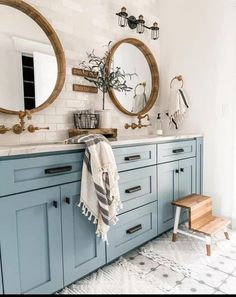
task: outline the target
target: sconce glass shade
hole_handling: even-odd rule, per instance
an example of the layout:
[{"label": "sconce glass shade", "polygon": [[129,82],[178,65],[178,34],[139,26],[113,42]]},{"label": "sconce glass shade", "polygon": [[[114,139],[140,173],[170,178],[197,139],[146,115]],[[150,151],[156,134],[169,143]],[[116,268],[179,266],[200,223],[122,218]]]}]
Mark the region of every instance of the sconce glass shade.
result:
[{"label": "sconce glass shade", "polygon": [[137,30],[136,28],[137,32],[137,33],[141,34],[144,33],[144,28],[145,30],[144,24],[145,22],[142,15],[140,15],[138,20],[137,21]]},{"label": "sconce glass shade", "polygon": [[159,29],[157,21],[156,23],[155,21],[152,28],[151,26],[151,37],[153,40],[157,40],[159,37]]},{"label": "sconce glass shade", "polygon": [[126,27],[127,25],[127,19],[128,13],[127,15],[126,8],[124,7],[122,7],[121,10],[122,11],[117,14],[118,16],[118,23],[120,27]]}]

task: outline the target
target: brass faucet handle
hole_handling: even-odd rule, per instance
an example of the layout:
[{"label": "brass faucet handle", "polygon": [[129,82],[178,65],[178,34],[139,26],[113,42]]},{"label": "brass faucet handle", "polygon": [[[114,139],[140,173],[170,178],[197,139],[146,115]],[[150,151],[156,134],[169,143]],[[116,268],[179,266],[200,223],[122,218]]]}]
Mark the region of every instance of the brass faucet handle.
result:
[{"label": "brass faucet handle", "polygon": [[4,134],[7,133],[7,132],[12,130],[12,128],[9,128],[4,125],[0,125],[0,134]]},{"label": "brass faucet handle", "polygon": [[44,130],[48,130],[51,128],[49,127],[36,127],[32,125],[30,125],[28,126],[28,130],[30,133],[34,133],[35,131]]},{"label": "brass faucet handle", "polygon": [[23,126],[21,124],[18,124],[14,125],[12,129],[15,134],[21,134],[24,130]]}]

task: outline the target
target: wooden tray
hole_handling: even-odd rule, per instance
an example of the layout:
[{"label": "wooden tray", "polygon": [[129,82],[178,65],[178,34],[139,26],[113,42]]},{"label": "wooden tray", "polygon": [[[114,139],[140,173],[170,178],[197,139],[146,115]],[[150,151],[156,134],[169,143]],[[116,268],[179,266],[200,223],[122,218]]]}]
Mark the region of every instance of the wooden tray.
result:
[{"label": "wooden tray", "polygon": [[104,136],[109,139],[116,139],[117,137],[117,129],[115,128],[107,128],[89,129],[79,129],[73,128],[75,129],[69,129],[69,137],[72,137],[80,135],[96,134],[100,134]]}]

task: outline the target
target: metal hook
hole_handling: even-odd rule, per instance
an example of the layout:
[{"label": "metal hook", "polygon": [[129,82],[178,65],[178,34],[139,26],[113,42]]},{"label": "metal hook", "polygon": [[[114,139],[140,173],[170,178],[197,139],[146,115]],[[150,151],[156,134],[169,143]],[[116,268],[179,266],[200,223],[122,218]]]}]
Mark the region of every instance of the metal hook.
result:
[{"label": "metal hook", "polygon": [[138,86],[143,86],[144,88],[144,92],[145,94],[146,86],[146,82],[142,82],[144,83],[140,83],[136,85],[134,92],[135,96],[137,95],[136,90],[137,90]]},{"label": "metal hook", "polygon": [[174,80],[177,80],[182,82],[182,84],[181,89],[184,85],[184,83],[182,75],[177,75],[179,76],[176,76],[172,79],[170,85],[170,89],[172,86],[172,84]]}]

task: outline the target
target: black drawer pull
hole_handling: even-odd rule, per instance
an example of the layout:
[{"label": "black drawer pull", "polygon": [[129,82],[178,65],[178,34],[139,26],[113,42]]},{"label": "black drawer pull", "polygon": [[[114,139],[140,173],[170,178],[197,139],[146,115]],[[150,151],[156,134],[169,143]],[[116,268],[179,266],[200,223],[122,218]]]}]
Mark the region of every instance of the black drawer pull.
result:
[{"label": "black drawer pull", "polygon": [[136,192],[141,191],[141,186],[136,186],[138,187],[129,188],[131,189],[126,189],[125,192],[126,193],[130,194]]},{"label": "black drawer pull", "polygon": [[184,172],[184,168],[181,168],[180,171],[183,172]]},{"label": "black drawer pull", "polygon": [[179,174],[179,170],[177,170],[179,169],[175,170],[175,173]]},{"label": "black drawer pull", "polygon": [[141,158],[141,156],[139,155],[133,155],[135,156],[131,156],[125,157],[125,161],[129,161],[140,160]]},{"label": "black drawer pull", "polygon": [[65,203],[69,205],[71,204],[71,199],[68,197],[65,198]]},{"label": "black drawer pull", "polygon": [[53,168],[45,169],[45,174],[51,174],[64,173],[68,172],[72,170],[72,166],[65,166],[63,167]]},{"label": "black drawer pull", "polygon": [[172,151],[174,154],[179,153],[183,153],[184,151],[184,149],[180,148],[182,149],[176,149]]},{"label": "black drawer pull", "polygon": [[137,232],[138,231],[142,229],[142,225],[140,225],[142,224],[138,225],[127,230],[126,233],[128,234],[132,234]]},{"label": "black drawer pull", "polygon": [[57,201],[53,201],[53,206],[54,208],[58,208],[58,202]]}]

